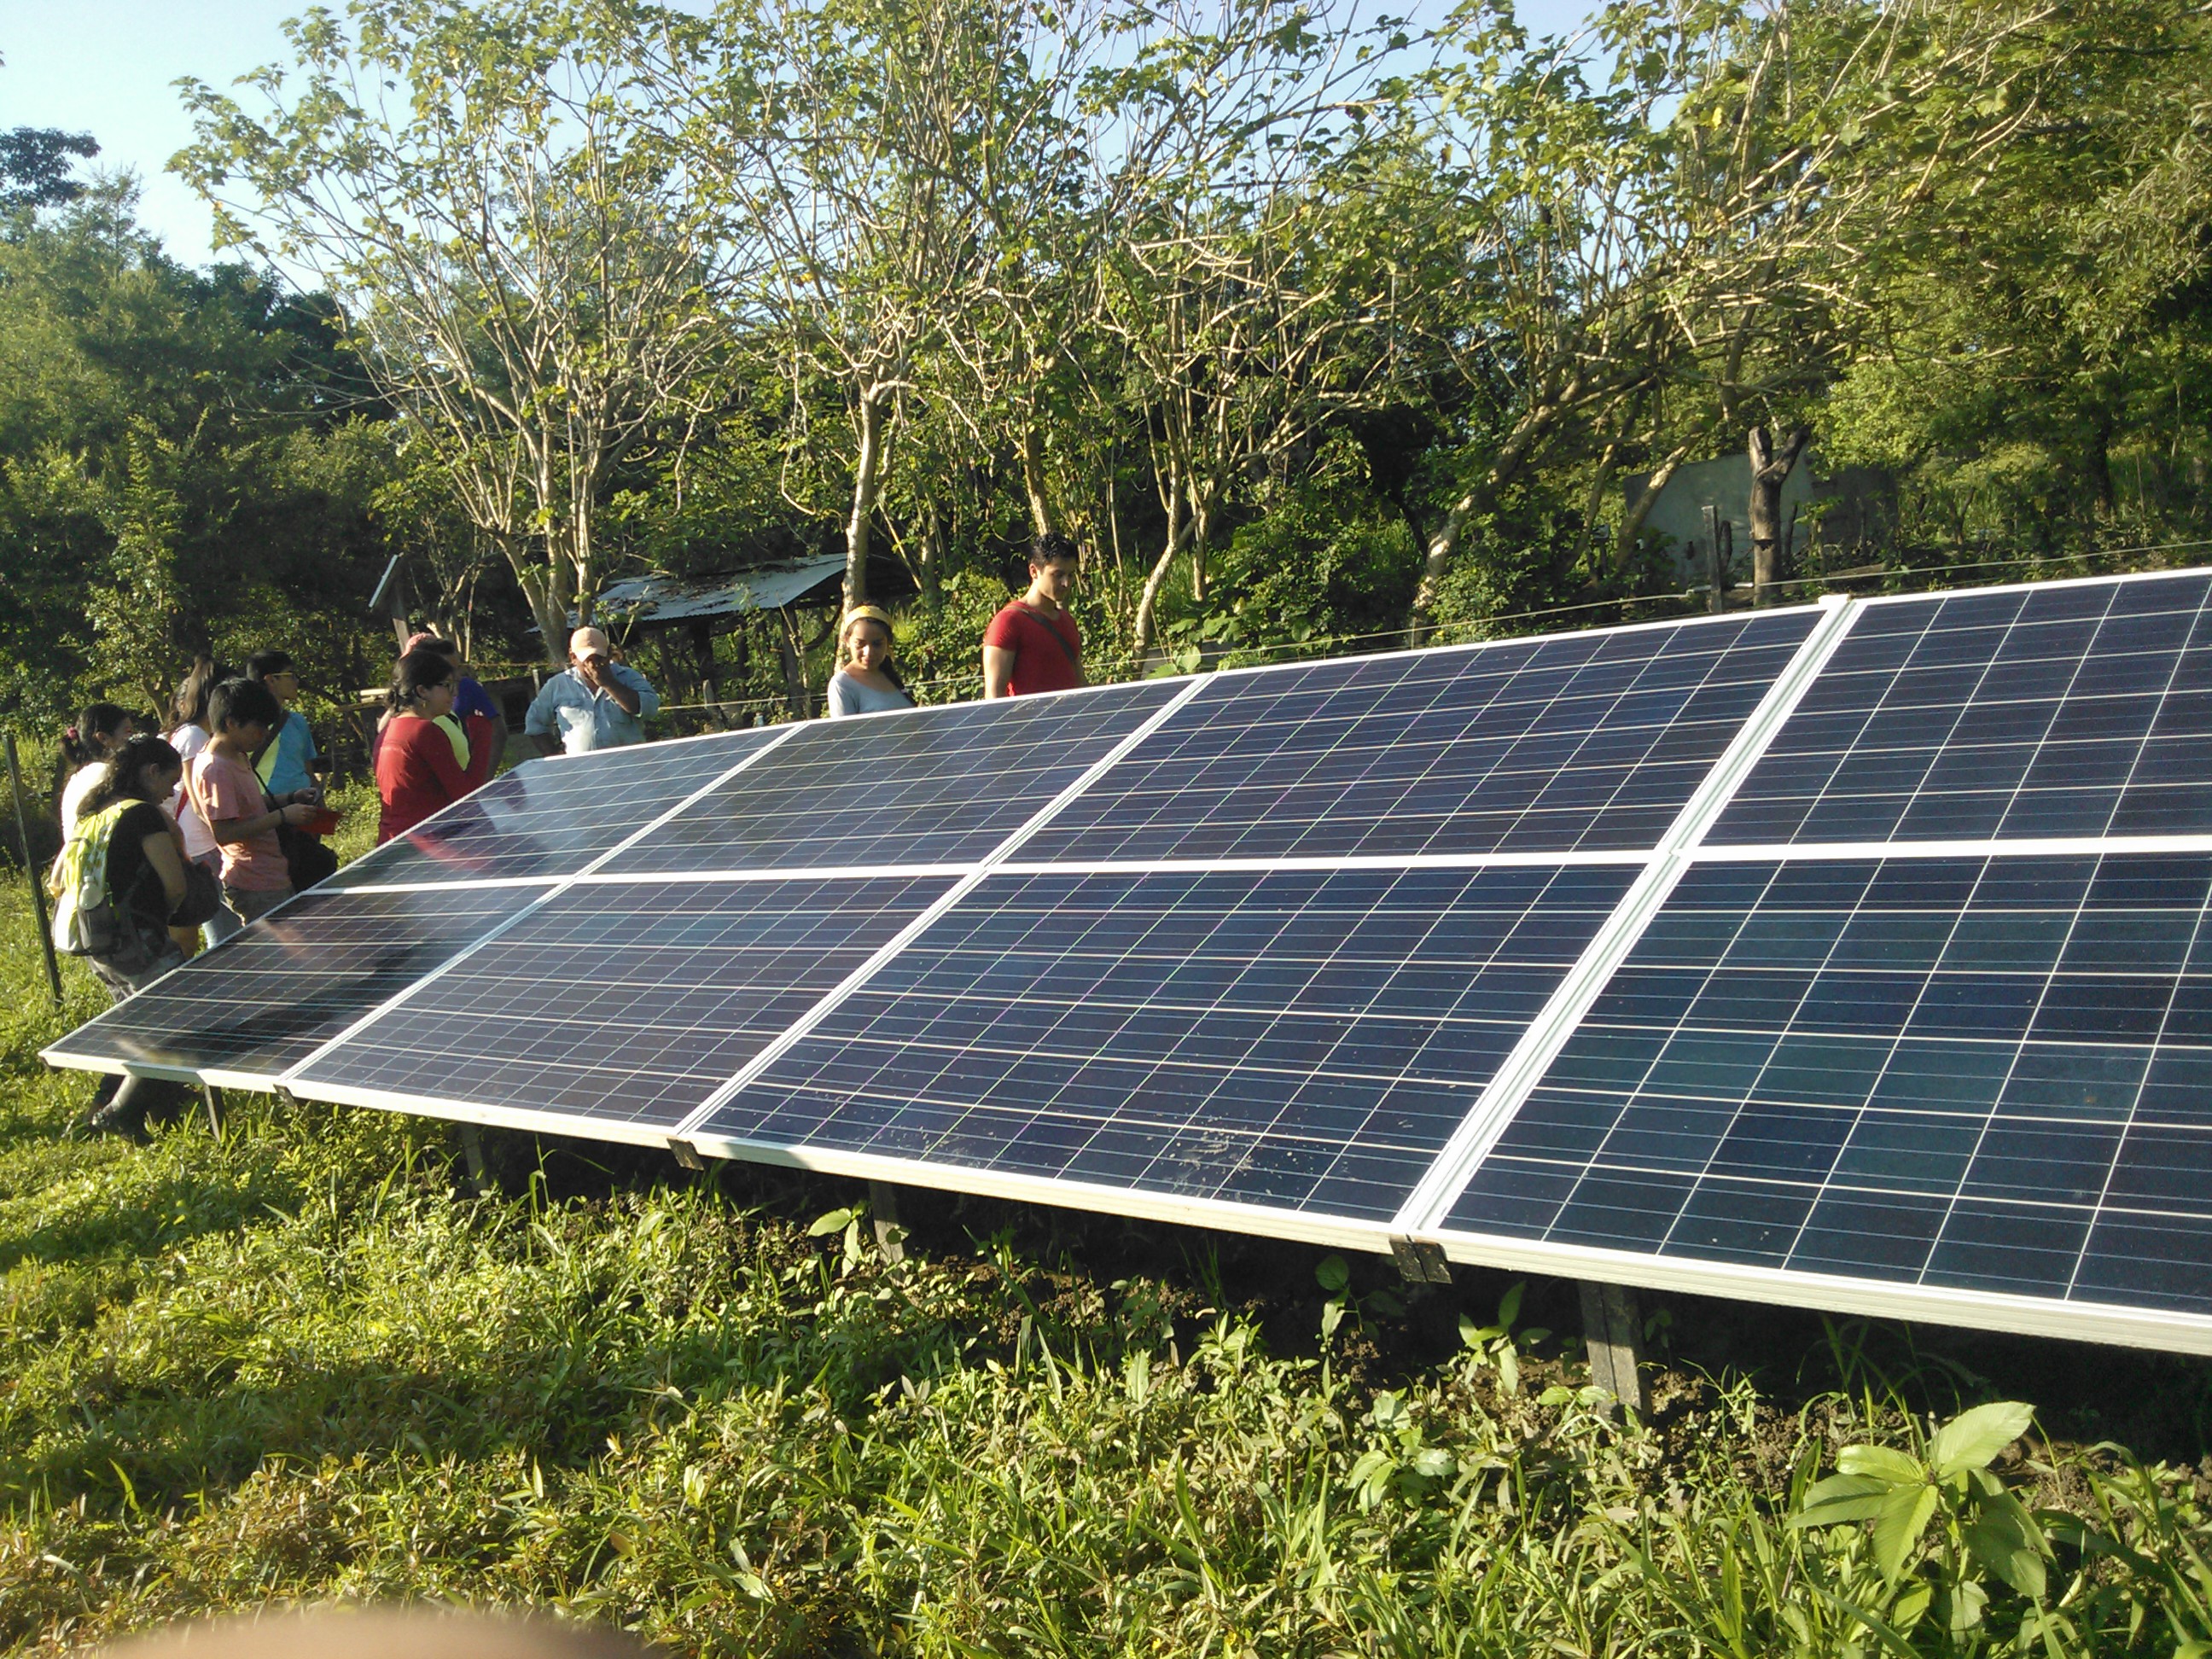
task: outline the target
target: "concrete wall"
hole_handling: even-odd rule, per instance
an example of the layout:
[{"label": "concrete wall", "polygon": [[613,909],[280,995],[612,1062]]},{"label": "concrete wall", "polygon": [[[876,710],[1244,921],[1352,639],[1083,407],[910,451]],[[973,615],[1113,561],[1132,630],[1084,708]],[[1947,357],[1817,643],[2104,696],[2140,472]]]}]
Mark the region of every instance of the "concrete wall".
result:
[{"label": "concrete wall", "polygon": [[[1704,586],[1711,578],[1702,509],[1712,506],[1719,518],[1732,524],[1733,580],[1750,580],[1751,543],[1748,507],[1752,470],[1747,453],[1680,465],[1667,482],[1644,526],[1645,538],[1660,538],[1686,586]],[[1780,518],[1785,528],[1816,493],[1807,456],[1802,453],[1784,485]],[[1624,483],[1624,507],[1640,496],[1648,473],[1631,476]],[[1805,526],[1784,539],[1802,554],[1808,541]]]}]

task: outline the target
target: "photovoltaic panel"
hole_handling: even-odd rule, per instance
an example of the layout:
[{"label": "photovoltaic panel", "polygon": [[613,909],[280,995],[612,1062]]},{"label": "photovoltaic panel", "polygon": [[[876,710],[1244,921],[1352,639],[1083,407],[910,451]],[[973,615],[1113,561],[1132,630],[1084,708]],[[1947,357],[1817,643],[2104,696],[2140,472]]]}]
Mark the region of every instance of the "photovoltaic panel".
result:
[{"label": "photovoltaic panel", "polygon": [[1061,815],[1024,856],[1092,860],[1633,849],[1653,846],[1811,632],[1820,612],[1802,609],[1661,626],[1610,630],[1218,676]]},{"label": "photovoltaic panel", "polygon": [[632,874],[964,862],[982,858],[1183,688],[1154,680],[1085,693],[936,707],[861,720],[816,722],[608,862],[609,872]]},{"label": "photovoltaic panel", "polygon": [[520,765],[419,826],[341,869],[325,886],[343,887],[565,876],[575,873],[635,831],[788,730],[765,727],[680,741],[551,757]]},{"label": "photovoltaic panel", "polygon": [[1451,1133],[1497,1064],[1632,880],[1633,866],[1018,875],[989,877],[938,919],[865,986],[690,1132],[710,1148],[716,1139],[880,1155],[1066,1182],[1377,1219],[1389,1218]]},{"label": "photovoltaic panel", "polygon": [[584,883],[563,890],[415,996],[398,1004],[301,1070],[290,1086],[310,1097],[341,1091],[414,1101],[576,1120],[580,1129],[613,1124],[672,1128],[779,1033],[953,884],[948,878]]},{"label": "photovoltaic panel", "polygon": [[2060,858],[2035,856],[1699,863],[1686,875],[1451,1209],[1450,1228],[1695,1260],[2064,1301],[2212,1313],[2212,935],[2205,923],[2212,857],[2180,853]]},{"label": "photovoltaic panel", "polygon": [[1864,605],[1843,642],[1707,839],[1733,845],[2124,836],[2212,832],[2212,576],[2197,571],[2182,575],[1953,593]]},{"label": "photovoltaic panel", "polygon": [[46,1054],[54,1060],[273,1079],[532,901],[538,895],[527,888],[454,888],[433,890],[347,893],[320,890],[301,896],[259,925],[234,937],[60,1040]]}]

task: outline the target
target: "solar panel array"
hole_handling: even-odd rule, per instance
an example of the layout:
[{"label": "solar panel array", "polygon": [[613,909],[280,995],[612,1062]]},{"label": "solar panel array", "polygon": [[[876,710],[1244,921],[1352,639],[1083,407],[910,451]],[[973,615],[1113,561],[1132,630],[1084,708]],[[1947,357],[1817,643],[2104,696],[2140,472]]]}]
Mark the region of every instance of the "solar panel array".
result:
[{"label": "solar panel array", "polygon": [[525,765],[53,1047],[49,1060],[775,1162],[1370,1248],[1431,1238],[1455,1258],[1804,1304],[2212,1351],[2212,1093],[2206,908],[2212,901],[2212,577],[2198,572],[1811,607],[1206,676],[749,732]]}]

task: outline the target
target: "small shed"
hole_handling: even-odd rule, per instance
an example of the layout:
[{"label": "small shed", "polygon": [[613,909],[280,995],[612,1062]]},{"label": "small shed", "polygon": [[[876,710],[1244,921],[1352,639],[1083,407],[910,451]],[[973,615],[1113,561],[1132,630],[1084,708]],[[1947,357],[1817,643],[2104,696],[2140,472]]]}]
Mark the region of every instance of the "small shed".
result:
[{"label": "small shed", "polygon": [[844,555],[837,553],[702,576],[647,575],[611,584],[596,598],[595,616],[611,634],[627,642],[642,634],[653,635],[664,680],[671,678],[677,661],[671,649],[671,633],[680,630],[690,647],[697,681],[708,702],[721,702],[720,671],[712,645],[718,626],[746,614],[773,611],[785,613],[783,654],[792,657],[798,650],[797,629],[789,615],[799,607],[837,602],[845,568]]}]

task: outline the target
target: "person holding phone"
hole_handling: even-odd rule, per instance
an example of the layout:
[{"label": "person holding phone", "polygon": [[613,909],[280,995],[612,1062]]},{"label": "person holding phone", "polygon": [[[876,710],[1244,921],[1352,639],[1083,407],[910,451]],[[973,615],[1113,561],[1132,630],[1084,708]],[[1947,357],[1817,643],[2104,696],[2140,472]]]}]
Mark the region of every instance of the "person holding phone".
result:
[{"label": "person holding phone", "polygon": [[547,680],[531,705],[525,723],[525,735],[536,742],[541,756],[559,749],[572,756],[647,740],[641,722],[659,712],[660,696],[640,672],[614,659],[607,635],[595,627],[577,629],[569,641],[569,668]]},{"label": "person holding phone", "polygon": [[188,793],[222,851],[221,878],[225,904],[242,926],[253,922],[289,899],[295,892],[289,866],[277,834],[279,825],[298,826],[317,817],[321,809],[311,801],[265,793],[252,760],[273,738],[283,712],[272,693],[259,682],[233,678],[216,686],[209,702],[210,742],[191,761],[185,775]]}]

